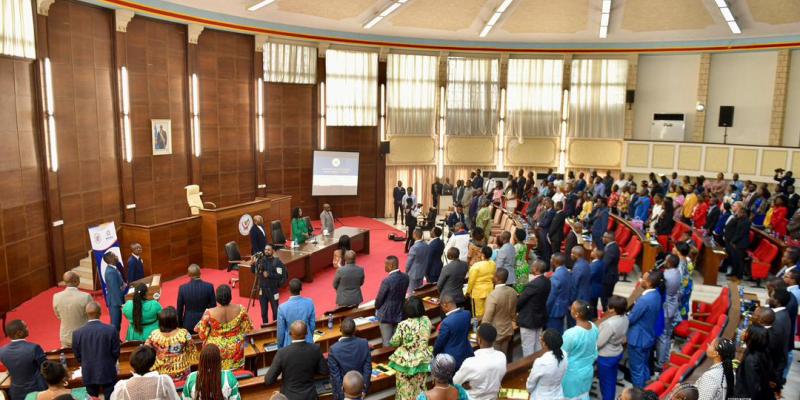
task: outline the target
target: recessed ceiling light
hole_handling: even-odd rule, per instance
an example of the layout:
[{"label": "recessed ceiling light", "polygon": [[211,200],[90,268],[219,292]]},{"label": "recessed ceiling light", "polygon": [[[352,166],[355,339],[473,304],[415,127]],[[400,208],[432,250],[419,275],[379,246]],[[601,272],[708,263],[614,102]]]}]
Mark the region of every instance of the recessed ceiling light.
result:
[{"label": "recessed ceiling light", "polygon": [[493,27],[498,21],[514,0],[504,0],[495,10],[491,17],[485,24],[480,34],[480,37],[486,37]]},{"label": "recessed ceiling light", "polygon": [[503,13],[510,5],[513,1],[514,0],[504,0],[502,4],[497,8],[496,12]]},{"label": "recessed ceiling light", "polygon": [[724,8],[720,8],[721,14],[722,12],[723,17],[726,22],[729,22],[734,20],[733,14],[732,13],[728,7],[722,7]]},{"label": "recessed ceiling light", "polygon": [[729,21],[728,24],[731,31],[735,34],[741,34],[742,31],[741,30],[736,21]]},{"label": "recessed ceiling light", "polygon": [[377,16],[376,16],[366,24],[362,27],[364,27],[364,29],[369,29],[371,28],[383,19],[383,17],[379,15]]},{"label": "recessed ceiling light", "polygon": [[610,20],[611,0],[602,0],[601,15],[599,35],[600,38],[606,38],[608,33],[608,28]]},{"label": "recessed ceiling light", "polygon": [[488,35],[488,34],[492,28],[492,26],[490,25],[485,25],[480,34],[480,37],[484,37]]},{"label": "recessed ceiling light", "polygon": [[363,25],[363,29],[370,29],[383,19],[383,18],[388,16],[408,1],[409,0],[395,0],[397,1],[392,1],[390,5],[383,9],[380,13],[373,17],[370,21]]},{"label": "recessed ceiling light", "polygon": [[611,4],[611,0],[603,0],[601,12],[604,13],[610,13]]},{"label": "recessed ceiling light", "polygon": [[732,11],[725,0],[714,0],[719,9],[724,19],[728,25],[730,29],[733,34],[740,34],[741,30],[736,21]]},{"label": "recessed ceiling light", "polygon": [[259,2],[249,7],[248,6],[248,11],[255,11],[268,5],[274,2],[276,0],[263,0]]},{"label": "recessed ceiling light", "polygon": [[602,26],[600,27],[599,36],[601,38],[607,38],[608,31],[608,27],[606,26]]}]

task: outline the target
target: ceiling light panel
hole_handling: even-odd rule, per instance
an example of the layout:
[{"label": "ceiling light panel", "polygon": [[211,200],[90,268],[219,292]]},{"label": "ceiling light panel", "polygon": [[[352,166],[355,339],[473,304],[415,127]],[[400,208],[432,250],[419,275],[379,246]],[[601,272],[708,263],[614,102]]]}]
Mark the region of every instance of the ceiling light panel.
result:
[{"label": "ceiling light panel", "polygon": [[495,10],[491,17],[486,23],[480,33],[480,37],[484,37],[487,36],[494,26],[502,16],[503,14],[513,2],[513,0],[504,0]]},{"label": "ceiling light panel", "polygon": [[610,20],[611,4],[612,0],[602,0],[601,7],[601,14],[599,34],[599,38],[606,38],[608,33],[608,28]]},{"label": "ceiling light panel", "polygon": [[397,0],[392,2],[378,14],[371,19],[370,21],[363,25],[363,29],[369,29],[373,27],[384,18],[388,16],[408,1],[409,0]]},{"label": "ceiling light panel", "polygon": [[274,2],[276,0],[263,0],[256,3],[249,7],[248,6],[248,11],[255,11],[268,5]]},{"label": "ceiling light panel", "polygon": [[733,34],[740,34],[741,30],[730,8],[725,0],[715,0],[715,2],[720,11],[723,18],[725,20]]}]

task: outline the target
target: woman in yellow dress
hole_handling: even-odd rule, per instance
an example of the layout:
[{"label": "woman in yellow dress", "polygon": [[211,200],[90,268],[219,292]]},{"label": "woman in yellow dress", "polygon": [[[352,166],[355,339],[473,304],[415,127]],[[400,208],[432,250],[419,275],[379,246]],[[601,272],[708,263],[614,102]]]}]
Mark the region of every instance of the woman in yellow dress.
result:
[{"label": "woman in yellow dress", "polygon": [[230,286],[222,284],[218,287],[216,293],[217,306],[211,309],[206,310],[201,320],[194,329],[204,344],[212,343],[219,347],[223,359],[222,364],[222,370],[236,370],[244,367],[244,337],[253,327],[245,308],[237,304],[231,304],[232,295]]},{"label": "woman in yellow dress", "polygon": [[151,333],[145,344],[154,348],[156,352],[156,361],[151,370],[165,375],[169,375],[174,381],[185,380],[190,371],[190,366],[198,359],[198,352],[190,333],[185,329],[180,327],[176,309],[170,306],[161,311],[158,316],[159,329]]},{"label": "woman in yellow dress", "polygon": [[472,300],[474,309],[474,317],[481,318],[484,313],[485,300],[494,288],[493,278],[496,271],[496,264],[491,259],[493,251],[488,245],[481,248],[481,260],[470,267],[468,275],[468,282],[467,293]]}]

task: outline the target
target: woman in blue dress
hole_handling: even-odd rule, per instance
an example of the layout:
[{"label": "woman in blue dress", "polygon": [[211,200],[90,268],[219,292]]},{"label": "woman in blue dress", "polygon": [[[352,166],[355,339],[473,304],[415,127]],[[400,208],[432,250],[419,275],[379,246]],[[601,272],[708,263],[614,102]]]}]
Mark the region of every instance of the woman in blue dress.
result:
[{"label": "woman in blue dress", "polygon": [[588,400],[594,374],[594,365],[598,356],[597,343],[599,331],[595,324],[590,321],[590,306],[585,301],[577,300],[571,306],[571,317],[576,320],[576,325],[564,332],[562,349],[567,356],[567,370],[562,382],[563,396],[568,399],[584,399]]}]

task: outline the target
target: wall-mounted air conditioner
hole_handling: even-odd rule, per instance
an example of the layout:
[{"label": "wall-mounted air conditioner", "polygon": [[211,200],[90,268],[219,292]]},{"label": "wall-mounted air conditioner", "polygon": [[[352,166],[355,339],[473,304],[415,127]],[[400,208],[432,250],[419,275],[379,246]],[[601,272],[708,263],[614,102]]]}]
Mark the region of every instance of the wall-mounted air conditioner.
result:
[{"label": "wall-mounted air conditioner", "polygon": [[670,141],[684,141],[685,127],[685,114],[655,113],[651,123],[650,134],[651,140]]}]

